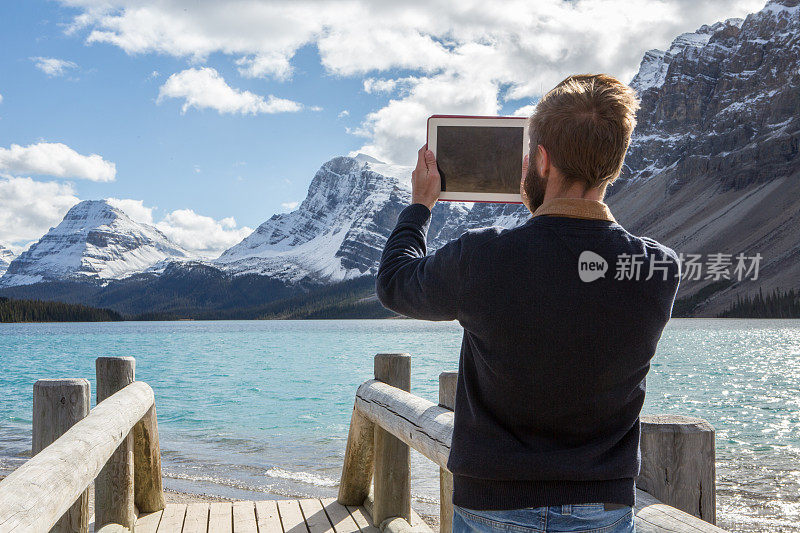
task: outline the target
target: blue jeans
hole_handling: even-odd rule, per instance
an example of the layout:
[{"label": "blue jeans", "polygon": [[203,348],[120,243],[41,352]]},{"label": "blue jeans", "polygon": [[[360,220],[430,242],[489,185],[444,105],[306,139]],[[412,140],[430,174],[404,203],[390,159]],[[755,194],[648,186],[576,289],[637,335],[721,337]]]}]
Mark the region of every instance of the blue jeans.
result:
[{"label": "blue jeans", "polygon": [[494,510],[488,511],[467,509],[454,505],[452,533],[550,533],[558,532],[581,533],[634,533],[633,508],[628,506],[613,510],[605,511],[602,503],[588,503],[509,510]]}]

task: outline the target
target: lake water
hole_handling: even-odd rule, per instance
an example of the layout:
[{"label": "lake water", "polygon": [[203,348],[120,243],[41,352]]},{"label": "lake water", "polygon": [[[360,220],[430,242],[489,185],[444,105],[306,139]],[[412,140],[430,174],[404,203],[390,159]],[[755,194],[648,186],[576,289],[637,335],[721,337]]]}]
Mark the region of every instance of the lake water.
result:
[{"label": "lake water", "polygon": [[[437,402],[439,372],[457,369],[461,330],[457,323],[434,323],[406,320],[331,321],[138,322],[79,324],[0,324],[0,476],[10,472],[30,455],[32,385],[39,378],[87,377],[95,394],[94,359],[99,356],[135,356],[137,379],[151,384],[156,396],[166,486],[170,489],[238,498],[335,496],[356,387],[371,377],[374,353],[397,351],[412,353],[412,392]],[[718,524],[733,531],[800,531],[800,321],[675,319],[668,325],[649,373],[645,413],[674,413],[705,417],[717,430]],[[419,511],[435,514],[438,497],[438,470],[415,452],[413,460],[413,504]]]}]

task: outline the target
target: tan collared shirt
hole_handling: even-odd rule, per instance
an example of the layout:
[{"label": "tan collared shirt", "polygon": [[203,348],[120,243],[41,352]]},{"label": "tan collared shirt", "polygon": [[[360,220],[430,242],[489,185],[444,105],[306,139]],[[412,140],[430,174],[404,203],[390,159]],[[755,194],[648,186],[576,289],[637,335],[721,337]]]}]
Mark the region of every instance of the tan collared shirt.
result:
[{"label": "tan collared shirt", "polygon": [[583,198],[569,198],[559,197],[546,201],[538,208],[533,213],[532,218],[543,215],[547,215],[586,219],[598,219],[616,222],[607,204],[601,201],[592,200]]}]

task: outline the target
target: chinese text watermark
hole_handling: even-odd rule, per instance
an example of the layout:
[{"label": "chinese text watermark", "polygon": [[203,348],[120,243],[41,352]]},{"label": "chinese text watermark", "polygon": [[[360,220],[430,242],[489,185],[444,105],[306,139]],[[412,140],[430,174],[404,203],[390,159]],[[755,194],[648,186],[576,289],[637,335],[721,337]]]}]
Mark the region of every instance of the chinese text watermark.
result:
[{"label": "chinese text watermark", "polygon": [[[681,280],[709,280],[713,281],[728,280],[742,281],[746,279],[757,281],[762,258],[761,254],[748,255],[741,253],[736,255],[723,253],[697,254],[688,254],[680,253],[678,259],[681,267],[679,270],[672,267],[674,273],[670,274],[670,269],[674,262],[671,258],[659,258],[651,254],[621,254],[616,258],[614,280],[649,280],[654,278],[667,280],[670,275],[675,276],[680,275]],[[609,268],[608,261],[598,254],[588,250],[579,254],[578,267],[580,279],[585,282],[591,282],[604,276]]]}]

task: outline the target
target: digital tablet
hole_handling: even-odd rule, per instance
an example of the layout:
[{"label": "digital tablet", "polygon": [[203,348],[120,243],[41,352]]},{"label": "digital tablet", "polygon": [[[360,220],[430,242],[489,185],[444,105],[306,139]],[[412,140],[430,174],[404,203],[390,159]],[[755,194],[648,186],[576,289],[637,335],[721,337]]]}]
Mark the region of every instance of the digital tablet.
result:
[{"label": "digital tablet", "polygon": [[451,201],[521,203],[520,186],[523,159],[528,153],[529,144],[528,119],[524,117],[496,117],[441,115],[434,115],[428,118],[427,147],[435,154],[442,182],[442,190],[439,200]]}]

